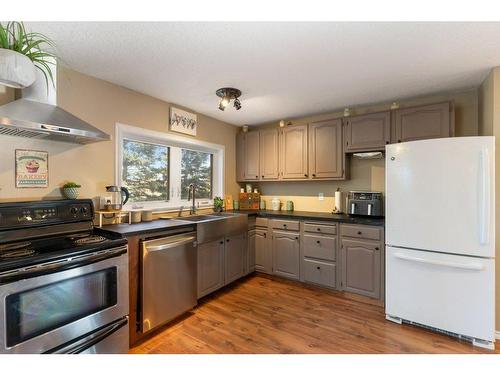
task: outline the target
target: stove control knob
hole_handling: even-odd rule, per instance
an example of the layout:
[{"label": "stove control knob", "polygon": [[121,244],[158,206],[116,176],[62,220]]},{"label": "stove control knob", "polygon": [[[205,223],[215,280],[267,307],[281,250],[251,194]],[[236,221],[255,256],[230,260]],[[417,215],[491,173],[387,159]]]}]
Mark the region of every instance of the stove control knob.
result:
[{"label": "stove control knob", "polygon": [[70,209],[70,213],[74,215],[77,215],[78,211],[78,208],[76,207],[71,207]]},{"label": "stove control knob", "polygon": [[80,213],[85,216],[87,215],[89,211],[87,206],[82,206],[80,209]]}]

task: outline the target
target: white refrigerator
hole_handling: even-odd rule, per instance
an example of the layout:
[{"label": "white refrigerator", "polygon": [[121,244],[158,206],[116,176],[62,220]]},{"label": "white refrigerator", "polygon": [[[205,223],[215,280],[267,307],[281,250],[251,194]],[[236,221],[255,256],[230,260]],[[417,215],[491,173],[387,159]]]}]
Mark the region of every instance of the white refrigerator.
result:
[{"label": "white refrigerator", "polygon": [[475,345],[493,348],[495,339],[495,160],[494,137],[458,137],[398,143],[386,146],[386,318],[397,323],[405,322],[421,325],[471,340]]}]

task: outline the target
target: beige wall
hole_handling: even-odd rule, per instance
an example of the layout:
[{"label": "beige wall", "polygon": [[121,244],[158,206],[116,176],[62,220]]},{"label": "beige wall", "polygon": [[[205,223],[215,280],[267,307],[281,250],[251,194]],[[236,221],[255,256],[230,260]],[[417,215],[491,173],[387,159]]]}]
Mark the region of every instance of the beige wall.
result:
[{"label": "beige wall", "polygon": [[479,135],[491,135],[495,136],[495,146],[496,150],[495,159],[496,170],[495,177],[495,193],[496,197],[495,201],[496,239],[496,331],[500,332],[500,175],[498,167],[500,166],[500,86],[500,66],[491,71],[487,78],[483,82],[479,89],[479,116],[480,120],[479,127]]},{"label": "beige wall", "polygon": [[[267,182],[258,184],[268,206],[270,206],[270,200],[274,197],[279,197],[281,201],[292,200],[296,210],[301,210],[321,212],[330,212],[333,208],[333,194],[338,187],[345,192],[351,190],[368,190],[385,192],[385,160],[366,160],[352,159],[350,169],[351,177],[348,181],[318,182]],[[401,108],[443,101],[453,100],[455,104],[455,127],[457,136],[473,136],[478,134],[478,91],[474,89],[465,91],[414,98],[398,102]],[[354,115],[387,110],[390,108],[390,103],[385,103],[350,108]],[[330,113],[294,119],[291,119],[292,123],[304,123],[342,116],[343,109]],[[263,124],[264,128],[278,127],[278,123]],[[318,193],[323,193],[326,198],[322,201],[318,200]]]},{"label": "beige wall", "polygon": [[[51,141],[35,140],[14,137],[0,136],[0,200],[36,199],[60,196],[59,186],[70,179],[82,184],[82,197],[94,197],[103,195],[106,185],[114,184],[115,152],[114,140],[86,145],[75,145]],[[168,132],[167,128],[170,104],[122,87],[60,67],[58,74],[58,105],[114,137],[114,129],[117,122],[153,130]],[[49,152],[49,189],[16,189],[14,181],[14,152],[15,148],[21,148],[45,150]],[[223,145],[225,146],[225,193],[235,195],[238,191],[235,175],[235,137],[238,127],[198,114],[199,125],[197,139]],[[13,100],[14,95],[13,90],[6,90],[0,85],[0,105]]]}]

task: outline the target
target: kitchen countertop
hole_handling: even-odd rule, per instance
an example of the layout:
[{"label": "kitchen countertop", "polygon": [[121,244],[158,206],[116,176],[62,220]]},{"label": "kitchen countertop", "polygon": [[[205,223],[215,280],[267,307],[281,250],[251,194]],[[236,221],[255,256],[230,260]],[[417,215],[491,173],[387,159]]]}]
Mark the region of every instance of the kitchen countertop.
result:
[{"label": "kitchen countertop", "polygon": [[283,211],[261,210],[234,210],[230,212],[246,214],[250,216],[256,215],[257,216],[272,218],[293,219],[308,219],[315,220],[332,221],[345,223],[371,225],[384,226],[385,222],[384,217],[355,216],[344,214],[337,214],[316,212],[298,211]]},{"label": "kitchen countertop", "polygon": [[152,232],[189,227],[194,227],[195,223],[173,219],[159,219],[148,222],[144,222],[133,224],[124,223],[120,224],[105,225],[101,228],[97,228],[103,231],[122,236],[128,236]]},{"label": "kitchen countertop", "polygon": [[[352,216],[345,214],[338,214],[302,211],[283,211],[261,210],[230,210],[229,212],[244,214],[251,216],[256,216],[272,218],[289,219],[305,219],[327,221],[332,221],[345,223],[384,226],[384,217],[374,217]],[[191,227],[194,227],[196,223],[192,222],[184,221],[177,219],[158,219],[150,222],[144,222],[133,224],[124,223],[120,224],[106,225],[98,229],[103,231],[124,237],[129,236],[152,232]]]}]

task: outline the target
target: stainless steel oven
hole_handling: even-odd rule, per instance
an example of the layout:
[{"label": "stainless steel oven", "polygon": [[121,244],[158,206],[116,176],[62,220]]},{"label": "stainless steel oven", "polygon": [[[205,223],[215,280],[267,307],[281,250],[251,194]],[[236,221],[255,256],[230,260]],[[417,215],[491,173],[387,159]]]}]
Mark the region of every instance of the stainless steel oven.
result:
[{"label": "stainless steel oven", "polygon": [[0,353],[126,353],[128,349],[128,271],[127,248],[125,244],[121,246],[73,256],[19,268],[0,273]]}]

